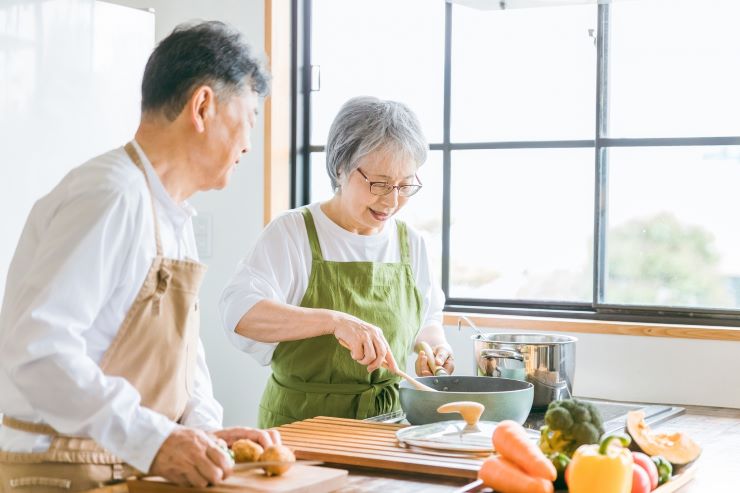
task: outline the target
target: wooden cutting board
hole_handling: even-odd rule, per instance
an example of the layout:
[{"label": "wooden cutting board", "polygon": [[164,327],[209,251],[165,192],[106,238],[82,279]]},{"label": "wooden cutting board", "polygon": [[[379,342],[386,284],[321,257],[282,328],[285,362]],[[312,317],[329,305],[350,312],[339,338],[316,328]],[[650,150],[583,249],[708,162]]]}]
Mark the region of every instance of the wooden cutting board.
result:
[{"label": "wooden cutting board", "polygon": [[298,459],[315,460],[336,464],[385,470],[470,479],[475,479],[484,458],[450,456],[441,451],[424,452],[419,449],[409,449],[399,446],[395,436],[396,431],[406,425],[367,422],[350,419],[327,417],[318,417],[278,427],[283,443],[293,449]]},{"label": "wooden cutting board", "polygon": [[182,487],[167,482],[161,478],[151,478],[131,480],[127,482],[128,493],[233,493],[237,492],[250,493],[326,493],[337,490],[343,486],[346,480],[348,472],[344,470],[323,467],[295,465],[283,475],[279,476],[268,477],[259,470],[236,472],[223,483],[205,488],[190,488]]}]

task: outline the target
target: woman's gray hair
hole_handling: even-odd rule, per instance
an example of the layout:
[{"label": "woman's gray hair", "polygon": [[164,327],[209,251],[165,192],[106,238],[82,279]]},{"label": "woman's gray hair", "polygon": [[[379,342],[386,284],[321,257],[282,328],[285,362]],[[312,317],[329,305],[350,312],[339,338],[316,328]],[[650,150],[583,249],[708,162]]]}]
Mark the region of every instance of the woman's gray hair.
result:
[{"label": "woman's gray hair", "polygon": [[346,177],[357,168],[362,158],[378,150],[388,151],[397,156],[411,158],[419,166],[425,162],[427,157],[428,143],[422,131],[419,120],[410,108],[403,103],[366,96],[351,98],[341,107],[330,128],[326,149],[326,165],[333,189],[338,190],[340,183],[340,176]]}]

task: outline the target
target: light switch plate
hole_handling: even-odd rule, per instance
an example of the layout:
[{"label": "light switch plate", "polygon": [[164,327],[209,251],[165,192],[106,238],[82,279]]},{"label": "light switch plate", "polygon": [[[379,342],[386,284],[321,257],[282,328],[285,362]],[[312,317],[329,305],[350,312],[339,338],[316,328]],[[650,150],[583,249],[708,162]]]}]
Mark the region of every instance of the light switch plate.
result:
[{"label": "light switch plate", "polygon": [[198,254],[201,259],[212,257],[212,235],[213,227],[212,222],[213,218],[211,213],[199,213],[198,215],[193,217],[193,230]]}]

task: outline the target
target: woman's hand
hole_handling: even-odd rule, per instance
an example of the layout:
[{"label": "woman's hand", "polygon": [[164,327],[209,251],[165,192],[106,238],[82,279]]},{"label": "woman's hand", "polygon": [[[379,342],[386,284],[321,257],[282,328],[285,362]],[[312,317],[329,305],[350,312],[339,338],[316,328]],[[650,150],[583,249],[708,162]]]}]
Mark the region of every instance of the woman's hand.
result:
[{"label": "woman's hand", "polygon": [[335,312],[333,334],[343,346],[350,350],[352,359],[367,367],[368,373],[378,369],[385,362],[389,370],[395,374],[398,368],[387,341],[381,329],[354,316],[340,312]]},{"label": "woman's hand", "polygon": [[[437,366],[443,367],[448,374],[452,374],[455,368],[453,352],[448,344],[440,344],[432,347],[434,354],[433,356]],[[417,376],[433,376],[433,373],[429,364],[430,355],[427,355],[425,351],[421,350],[418,354],[415,366]]]}]

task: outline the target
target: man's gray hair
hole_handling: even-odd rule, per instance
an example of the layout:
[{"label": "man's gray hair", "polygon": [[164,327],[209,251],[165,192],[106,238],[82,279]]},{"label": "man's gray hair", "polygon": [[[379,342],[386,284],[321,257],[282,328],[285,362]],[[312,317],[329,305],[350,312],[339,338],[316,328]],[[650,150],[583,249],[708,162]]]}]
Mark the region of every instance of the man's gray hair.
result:
[{"label": "man's gray hair", "polygon": [[410,108],[403,103],[366,96],[351,98],[341,107],[330,128],[326,149],[326,167],[334,191],[340,186],[340,176],[347,177],[359,166],[359,161],[367,155],[379,150],[387,151],[396,156],[411,158],[420,167],[427,159],[428,142],[422,132],[419,120]]}]

